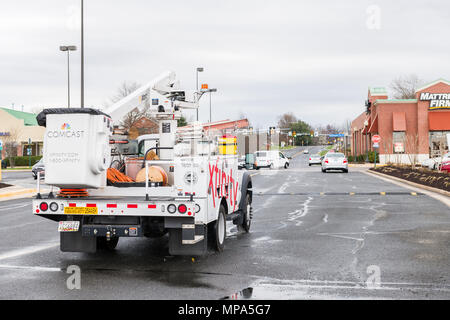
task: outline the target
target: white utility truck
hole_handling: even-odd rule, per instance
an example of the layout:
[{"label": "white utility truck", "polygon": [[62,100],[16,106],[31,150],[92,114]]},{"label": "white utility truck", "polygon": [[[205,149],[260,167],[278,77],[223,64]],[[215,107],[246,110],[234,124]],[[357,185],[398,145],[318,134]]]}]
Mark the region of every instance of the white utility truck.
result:
[{"label": "white utility truck", "polygon": [[[94,252],[99,249],[110,250],[115,248],[120,237],[160,237],[168,234],[169,253],[173,255],[203,255],[211,248],[218,251],[223,251],[226,234],[226,220],[230,220],[242,230],[249,232],[251,221],[252,183],[250,175],[245,170],[239,170],[234,137],[228,133],[217,136],[197,125],[183,130],[177,130],[177,120],[181,117],[181,109],[197,109],[199,100],[204,92],[192,92],[189,100],[186,91],[181,90],[173,72],[167,72],[103,111],[90,108],[71,108],[45,109],[37,117],[38,123],[46,128],[44,144],[44,162],[46,166],[45,183],[55,189],[47,195],[41,194],[38,180],[38,193],[33,202],[33,214],[59,222],[60,250],[67,252]],[[129,111],[147,107],[152,118],[159,124],[159,133],[140,136],[138,154],[121,154],[117,144],[130,142],[125,140],[115,139],[113,135],[115,127]],[[118,181],[118,176],[127,178]]]}]

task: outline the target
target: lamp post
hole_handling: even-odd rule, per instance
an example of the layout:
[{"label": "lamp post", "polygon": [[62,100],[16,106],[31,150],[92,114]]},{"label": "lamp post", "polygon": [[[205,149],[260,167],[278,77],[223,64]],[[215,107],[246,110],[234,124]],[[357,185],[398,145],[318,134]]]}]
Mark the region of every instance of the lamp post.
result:
[{"label": "lamp post", "polygon": [[84,5],[83,0],[81,0],[81,92],[80,107],[84,109]]},{"label": "lamp post", "polygon": [[67,52],[67,72],[68,90],[68,108],[70,108],[70,66],[69,68],[70,64],[69,52],[72,51],[76,51],[76,46],[60,46],[60,51]]},{"label": "lamp post", "polygon": [[216,88],[212,88],[208,90],[210,98],[209,119],[210,124],[212,121],[212,109],[211,104],[212,106],[211,99],[212,92],[217,92],[217,89]]},{"label": "lamp post", "polygon": [[[198,86],[198,76],[199,72],[203,72],[204,70],[204,68],[202,67],[197,67],[196,70],[196,87],[197,93],[199,89]],[[199,118],[199,112],[197,107],[196,114],[196,119],[198,122]]]}]

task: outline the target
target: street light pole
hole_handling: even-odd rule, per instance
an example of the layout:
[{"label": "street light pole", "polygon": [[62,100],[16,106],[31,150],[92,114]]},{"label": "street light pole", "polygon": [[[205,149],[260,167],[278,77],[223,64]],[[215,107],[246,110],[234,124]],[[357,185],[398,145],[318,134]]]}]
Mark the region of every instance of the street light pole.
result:
[{"label": "street light pole", "polygon": [[[196,72],[196,89],[197,93],[199,89],[198,86],[199,88],[198,80],[198,76],[199,72],[203,72],[204,70],[204,68],[202,67],[197,67]],[[197,107],[196,114],[196,119],[198,122],[199,118],[199,112]],[[198,96],[198,93],[197,94]]]},{"label": "street light pole", "polygon": [[70,51],[74,51],[76,50],[76,46],[60,46],[60,51],[67,51],[67,69],[68,87],[68,108],[70,108],[70,60],[69,56]]},{"label": "street light pole", "polygon": [[84,108],[84,13],[83,15],[84,9],[84,5],[83,0],[81,0],[81,97],[80,104],[81,108]]},{"label": "street light pole", "polygon": [[210,124],[212,121],[212,109],[211,105],[212,107],[211,98],[212,92],[217,92],[217,89],[216,88],[213,88],[208,90],[209,92],[210,99],[209,114],[210,112],[209,119]]}]

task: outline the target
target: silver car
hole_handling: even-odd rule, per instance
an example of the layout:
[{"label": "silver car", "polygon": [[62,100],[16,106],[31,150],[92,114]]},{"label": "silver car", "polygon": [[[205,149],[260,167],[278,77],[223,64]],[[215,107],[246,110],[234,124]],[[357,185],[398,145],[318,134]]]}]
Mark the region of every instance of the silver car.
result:
[{"label": "silver car", "polygon": [[319,164],[319,166],[322,162],[323,157],[318,154],[314,154],[309,157],[309,166],[316,164]]},{"label": "silver car", "polygon": [[348,172],[348,161],[344,154],[342,153],[327,153],[324,158],[322,162],[322,172],[324,173],[328,170],[341,170],[346,173]]}]

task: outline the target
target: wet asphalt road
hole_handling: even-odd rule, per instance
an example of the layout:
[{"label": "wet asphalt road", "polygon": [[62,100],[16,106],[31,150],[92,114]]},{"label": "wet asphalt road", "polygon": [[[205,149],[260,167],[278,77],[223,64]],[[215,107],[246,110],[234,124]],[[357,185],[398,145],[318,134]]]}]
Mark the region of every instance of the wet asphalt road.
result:
[{"label": "wet asphalt road", "polygon": [[[450,209],[442,203],[425,195],[411,195],[410,190],[378,179],[351,167],[349,173],[321,173],[319,166],[307,167],[307,155],[301,154],[293,159],[289,170],[266,170],[254,171],[253,223],[250,234],[238,233],[233,225],[229,225],[225,251],[220,254],[213,253],[201,258],[167,256],[167,237],[159,239],[121,239],[115,253],[80,254],[60,252],[57,224],[31,214],[30,198],[0,202],[0,299],[219,299],[237,293],[237,298],[250,297],[256,299],[334,299],[339,298],[450,299]],[[69,290],[66,286],[67,275],[66,270],[69,265],[78,265],[81,269],[81,290]],[[364,191],[366,195],[351,194]],[[311,151],[319,151],[315,146]]]}]

